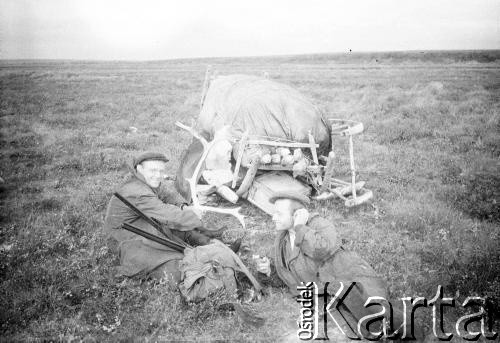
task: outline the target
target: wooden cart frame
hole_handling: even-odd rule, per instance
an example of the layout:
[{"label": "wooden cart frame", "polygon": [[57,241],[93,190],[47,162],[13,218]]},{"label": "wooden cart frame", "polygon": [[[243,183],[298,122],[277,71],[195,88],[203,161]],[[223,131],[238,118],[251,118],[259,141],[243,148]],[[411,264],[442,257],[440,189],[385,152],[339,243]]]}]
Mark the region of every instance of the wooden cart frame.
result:
[{"label": "wooden cart frame", "polygon": [[[335,164],[335,154],[333,146],[327,157],[323,156],[318,156],[317,151],[319,145],[315,142],[314,137],[310,131],[308,135],[309,139],[309,143],[296,142],[280,139],[275,139],[263,137],[249,137],[247,132],[243,134],[241,139],[238,141],[238,150],[233,177],[232,188],[235,188],[241,165],[243,153],[247,147],[255,145],[307,149],[310,151],[311,160],[307,168],[307,178],[306,182],[316,190],[317,195],[311,197],[315,200],[325,200],[336,196],[344,200],[345,206],[350,207],[358,205],[365,202],[374,196],[372,191],[364,188],[365,181],[356,182],[356,171],[354,159],[354,149],[353,136],[360,134],[364,131],[364,127],[361,122],[333,118],[328,120],[331,127],[331,140],[333,144],[334,136],[341,137],[345,137],[348,143],[351,178],[349,182],[334,178],[333,176]],[[262,170],[269,170],[292,171],[292,167],[278,164],[261,164],[255,169]]]}]

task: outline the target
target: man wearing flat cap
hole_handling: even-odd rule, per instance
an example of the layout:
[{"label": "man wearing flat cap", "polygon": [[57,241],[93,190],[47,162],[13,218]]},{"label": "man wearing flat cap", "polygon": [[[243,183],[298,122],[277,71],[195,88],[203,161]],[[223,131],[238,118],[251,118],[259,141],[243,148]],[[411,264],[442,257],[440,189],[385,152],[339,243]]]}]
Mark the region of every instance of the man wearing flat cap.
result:
[{"label": "man wearing flat cap", "polygon": [[[343,301],[344,317],[352,319],[352,324],[356,324],[361,318],[371,313],[378,312],[379,308],[365,308],[364,304],[369,297],[376,296],[387,298],[385,282],[379,277],[370,265],[357,254],[343,249],[340,243],[335,226],[317,213],[310,214],[305,207],[309,204],[309,198],[304,195],[292,192],[281,192],[273,195],[269,201],[275,205],[275,212],[272,218],[275,224],[277,235],[274,245],[274,267],[280,279],[288,286],[291,293],[295,296],[299,295],[297,288],[301,283],[315,282],[321,293],[326,282],[334,283],[341,281],[348,287],[351,282],[356,282],[355,286]],[[257,271],[269,275],[271,271],[270,259],[264,258],[255,264]],[[396,325],[400,325],[402,317],[398,317],[394,319]]]},{"label": "man wearing flat cap", "polygon": [[[192,245],[204,245],[210,243],[210,238],[198,231],[203,225],[196,213],[188,208],[182,209],[175,205],[163,202],[159,197],[158,193],[168,159],[162,153],[147,152],[134,159],[132,174],[129,179],[116,191],[123,197],[149,217],[154,219],[170,228],[175,240],[181,240]],[[104,229],[118,244],[118,251],[120,259],[120,266],[117,274],[132,277],[151,277],[155,278],[168,277],[175,281],[179,281],[178,261],[184,257],[182,253],[144,238],[121,228],[122,223],[128,223],[152,234],[159,235],[155,228],[116,197],[113,196],[108,205]]]}]

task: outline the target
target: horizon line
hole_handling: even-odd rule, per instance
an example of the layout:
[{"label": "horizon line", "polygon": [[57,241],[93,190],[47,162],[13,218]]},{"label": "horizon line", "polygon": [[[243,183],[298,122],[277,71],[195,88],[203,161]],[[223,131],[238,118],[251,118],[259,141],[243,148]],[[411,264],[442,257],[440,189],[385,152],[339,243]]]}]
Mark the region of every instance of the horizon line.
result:
[{"label": "horizon line", "polygon": [[100,59],[96,58],[89,59],[67,58],[4,58],[0,57],[0,61],[51,61],[86,62],[152,62],[175,61],[180,61],[216,59],[245,59],[268,58],[282,58],[299,57],[316,56],[320,55],[324,56],[331,55],[364,55],[373,54],[396,53],[411,53],[442,52],[496,52],[500,52],[500,48],[494,49],[427,49],[405,50],[382,50],[376,51],[370,50],[348,51],[300,53],[301,54],[276,54],[262,55],[230,56],[214,56],[180,57],[176,57],[160,59]]}]

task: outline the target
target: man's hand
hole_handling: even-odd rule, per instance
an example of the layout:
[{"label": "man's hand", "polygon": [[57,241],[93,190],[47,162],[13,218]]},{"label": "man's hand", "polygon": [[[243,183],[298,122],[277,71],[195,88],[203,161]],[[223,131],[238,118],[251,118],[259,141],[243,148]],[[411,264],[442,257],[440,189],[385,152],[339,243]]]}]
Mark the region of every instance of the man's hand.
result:
[{"label": "man's hand", "polygon": [[307,222],[309,218],[309,213],[307,209],[303,208],[296,210],[293,217],[294,217],[294,227],[300,225],[305,225]]},{"label": "man's hand", "polygon": [[192,206],[185,206],[184,205],[183,210],[187,210],[192,211],[200,220],[202,217],[203,213],[204,212],[199,209]]},{"label": "man's hand", "polygon": [[266,257],[261,257],[258,255],[254,255],[253,258],[255,262],[256,268],[257,271],[268,276],[269,277],[271,273],[270,262],[270,260]]}]

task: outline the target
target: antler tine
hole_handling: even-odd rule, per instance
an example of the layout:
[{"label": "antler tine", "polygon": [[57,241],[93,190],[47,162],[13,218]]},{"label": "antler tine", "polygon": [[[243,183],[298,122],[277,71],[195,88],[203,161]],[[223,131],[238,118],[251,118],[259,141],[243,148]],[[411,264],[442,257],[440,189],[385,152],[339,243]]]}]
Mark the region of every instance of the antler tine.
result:
[{"label": "antler tine", "polygon": [[215,139],[209,142],[195,131],[192,127],[189,127],[179,122],[175,122],[177,126],[184,129],[189,132],[202,143],[203,147],[203,152],[191,178],[185,178],[189,185],[194,208],[198,208],[202,211],[209,211],[219,213],[232,215],[237,218],[243,227],[244,229],[246,226],[244,220],[244,216],[239,213],[240,207],[236,208],[228,209],[223,209],[207,206],[202,206],[199,201],[196,190],[197,177],[200,171],[201,167],[213,145],[219,140]]},{"label": "antler tine", "polygon": [[245,230],[246,226],[244,220],[244,215],[243,215],[238,211],[242,208],[241,207],[233,208],[219,208],[199,205],[195,207],[203,211],[211,211],[217,213],[233,215],[240,223]]},{"label": "antler tine", "polygon": [[191,178],[186,178],[190,187],[191,195],[193,201],[193,205],[196,207],[200,206],[199,200],[197,196],[196,187],[197,178],[199,174],[201,167],[207,156],[210,149],[213,145],[215,141],[208,142],[205,138],[201,136],[198,132],[191,127],[185,125],[180,122],[174,123],[179,127],[189,132],[202,143],[203,147],[203,152],[201,157],[196,166]]},{"label": "antler tine", "polygon": [[195,130],[191,127],[185,125],[180,122],[176,122],[175,125],[189,132],[202,143],[203,146],[205,150],[209,144],[207,140],[203,137]]}]

